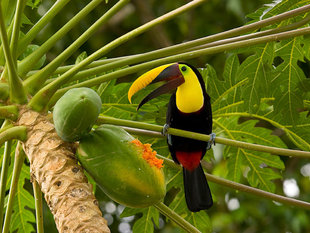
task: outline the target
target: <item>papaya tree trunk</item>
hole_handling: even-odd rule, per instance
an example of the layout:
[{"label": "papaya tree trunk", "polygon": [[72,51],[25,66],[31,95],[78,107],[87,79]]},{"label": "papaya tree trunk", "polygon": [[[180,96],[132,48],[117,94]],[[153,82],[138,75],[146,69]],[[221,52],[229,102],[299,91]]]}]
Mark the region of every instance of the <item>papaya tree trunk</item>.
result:
[{"label": "papaya tree trunk", "polygon": [[87,179],[83,172],[82,168],[78,163],[74,155],[75,148],[75,144],[65,142],[60,139],[55,130],[54,126],[48,116],[28,109],[25,107],[21,107],[20,112],[20,116],[17,122],[18,125],[22,125],[27,127],[27,139],[23,144],[23,148],[29,159],[30,165],[31,180],[36,180],[45,196],[45,199],[54,217],[57,228],[59,232],[79,232],[106,233],[110,232],[106,221],[102,216],[102,214],[98,206],[98,202],[95,198],[92,192],[92,185],[88,183]]}]

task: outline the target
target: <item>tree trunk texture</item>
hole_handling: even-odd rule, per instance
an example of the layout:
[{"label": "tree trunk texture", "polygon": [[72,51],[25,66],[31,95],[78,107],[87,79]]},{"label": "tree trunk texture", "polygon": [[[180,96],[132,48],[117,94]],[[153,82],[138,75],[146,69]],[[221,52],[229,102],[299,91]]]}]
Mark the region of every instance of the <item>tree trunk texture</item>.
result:
[{"label": "tree trunk texture", "polygon": [[78,163],[74,155],[75,148],[74,144],[62,141],[56,133],[54,126],[46,115],[30,110],[25,107],[21,107],[20,114],[17,124],[26,126],[28,130],[27,133],[27,140],[23,144],[23,148],[29,159],[30,163],[30,168],[31,180],[36,179],[44,195],[47,203],[54,217],[57,228],[60,233],[82,232],[85,233],[109,233],[110,231],[104,218],[98,206],[98,202],[95,198],[92,192],[92,185],[88,183],[87,179],[83,172],[82,168]]}]

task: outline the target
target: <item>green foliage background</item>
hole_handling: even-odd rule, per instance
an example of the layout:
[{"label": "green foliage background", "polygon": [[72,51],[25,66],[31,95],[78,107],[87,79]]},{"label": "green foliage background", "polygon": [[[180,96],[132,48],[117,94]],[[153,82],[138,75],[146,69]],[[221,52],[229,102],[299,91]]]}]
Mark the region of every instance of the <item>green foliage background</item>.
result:
[{"label": "green foliage background", "polygon": [[[309,62],[310,58],[310,39],[306,36],[283,41],[268,43],[209,56],[201,57],[188,61],[200,69],[211,97],[214,120],[214,132],[219,136],[235,140],[283,148],[310,150],[310,122],[309,118],[310,96]],[[183,193],[182,176],[179,172],[165,168],[168,192],[165,201],[171,208],[203,232],[310,232],[310,224],[307,218],[309,211],[280,204],[214,184],[210,185],[216,203],[209,212],[191,213],[187,211]],[[310,3],[306,0],[285,0],[274,3],[267,1],[230,0],[226,1],[214,0],[206,3],[194,10],[158,27],[156,32],[148,32],[110,52],[107,57],[124,56],[153,50],[157,48],[213,34],[278,14]],[[301,174],[301,168],[309,162],[305,159],[290,158],[238,148],[218,146],[213,152],[208,152],[207,160],[211,162],[208,172],[218,176],[274,193],[283,194],[283,180],[291,178],[296,179],[300,192],[298,198],[309,202],[310,182],[308,177]],[[140,9],[149,10],[153,13],[148,17],[156,17],[181,5],[184,1],[135,0],[120,14],[115,17],[76,52],[66,64],[73,64],[107,43],[143,23],[147,16]],[[114,80],[97,87],[103,102],[102,114],[119,118],[154,123],[162,125],[165,120],[166,105],[170,96],[165,95],[147,104],[137,113],[136,104],[130,105],[127,99],[127,92],[131,81],[137,78],[137,74]],[[24,192],[18,192],[12,223],[12,231],[25,232],[34,231],[33,203],[29,186],[29,170],[26,163],[23,168],[19,185]],[[130,222],[134,232],[181,232],[176,226],[168,221],[163,225],[163,218],[154,207],[143,209],[125,209],[120,217],[136,216]],[[46,55],[45,64],[52,60],[70,44],[116,1],[110,1],[106,5],[102,4],[79,25],[69,33],[51,50]],[[86,1],[71,1],[61,13],[62,17],[56,17],[35,40],[33,44],[40,45],[46,40],[85,5]],[[29,1],[23,28],[24,32],[52,5],[54,1]],[[138,136],[144,143],[152,143],[154,149],[164,156],[169,156],[164,139]],[[55,227],[47,207],[44,215],[46,232],[52,232]],[[116,211],[109,216],[115,219],[110,226],[112,232],[118,232],[118,226],[122,221]],[[304,15],[293,18],[263,29],[263,30],[288,25],[301,19]],[[97,188],[96,193],[103,209],[110,200]],[[241,206],[233,210],[228,208],[228,202],[236,198]],[[145,89],[134,100],[135,104],[151,89]],[[155,33],[159,33],[163,40],[151,40]],[[38,6],[37,14],[33,14],[32,8]],[[8,10],[7,18],[11,17]]]}]

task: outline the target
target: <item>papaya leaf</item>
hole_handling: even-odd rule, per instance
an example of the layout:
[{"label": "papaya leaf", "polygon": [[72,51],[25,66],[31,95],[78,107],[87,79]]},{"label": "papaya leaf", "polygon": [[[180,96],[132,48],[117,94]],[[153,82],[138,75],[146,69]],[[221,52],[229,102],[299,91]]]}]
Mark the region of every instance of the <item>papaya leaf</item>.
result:
[{"label": "papaya leaf", "polygon": [[134,225],[133,226],[133,233],[150,233],[154,232],[154,223],[158,228],[159,224],[159,213],[153,206],[146,208],[132,208],[126,207],[123,211],[120,216],[122,218],[127,217],[141,213],[142,213],[142,217],[135,221]]},{"label": "papaya leaf", "polygon": [[[20,55],[19,60],[22,60],[39,48],[40,46],[33,44],[29,44],[31,45],[28,45],[26,49],[23,53],[23,54]],[[46,60],[46,55],[43,55],[38,61],[35,66],[34,69],[40,69],[44,64]]]},{"label": "papaya leaf", "polygon": [[245,106],[246,111],[252,113],[258,111],[260,106],[261,98],[265,97],[269,97],[270,90],[269,90],[271,79],[270,80],[271,75],[274,49],[272,43],[268,43],[263,45],[254,47],[255,54],[248,57],[245,60],[240,66],[238,72],[238,76],[239,80],[249,79],[248,81],[242,89],[242,99],[244,100]]},{"label": "papaya leaf", "polygon": [[236,81],[236,72],[239,66],[238,56],[232,54],[227,60],[225,66],[223,75],[225,79],[224,81],[220,80],[217,76],[216,72],[212,66],[208,64],[206,69],[202,70],[202,75],[206,82],[207,91],[210,96],[212,105],[212,110],[213,114],[218,113],[224,113],[234,111],[238,111],[239,109],[245,103],[241,100],[240,93],[240,88],[246,84],[248,80],[248,77],[242,80]]},{"label": "papaya leaf", "polygon": [[41,4],[42,0],[27,0],[27,6],[33,7],[32,8],[32,9],[36,8]]},{"label": "papaya leaf", "polygon": [[138,120],[142,120],[147,121],[151,123],[155,123],[156,118],[161,114],[160,109],[168,103],[167,96],[161,96],[154,101],[152,101],[146,104],[138,111],[136,109],[138,105],[137,103],[149,93],[150,89],[142,90],[137,94],[133,104],[130,104],[128,100],[128,91],[131,83],[124,83],[116,84],[116,80],[112,80],[101,92],[102,106],[102,114],[114,117],[125,119]]},{"label": "papaya leaf", "polygon": [[153,233],[154,231],[154,226],[153,221],[158,227],[159,223],[159,212],[153,207],[149,207],[144,210],[143,213],[142,217],[135,222],[133,226],[133,233]]},{"label": "papaya leaf", "polygon": [[[279,1],[272,1],[274,2],[268,4],[264,4],[263,7],[260,8],[254,12],[247,15],[247,19],[248,17],[250,19],[249,23],[251,23],[264,19],[271,17],[290,10],[309,4],[310,2],[309,0],[283,0]],[[277,24],[283,24],[283,22],[281,22]],[[270,27],[274,27],[276,25],[274,25]]]},{"label": "papaya leaf", "polygon": [[[187,207],[185,199],[185,197],[183,189],[176,196],[172,202],[169,206],[171,209],[183,217],[183,218],[194,226],[202,232],[212,232],[212,228],[210,219],[206,212],[202,211],[198,212],[190,212]],[[186,232],[184,231],[182,230],[182,232]]]},{"label": "papaya leaf", "polygon": [[310,124],[309,117],[307,112],[303,112],[299,114],[298,124],[297,122],[295,125],[291,124],[286,124],[286,120],[287,121],[283,115],[275,112],[269,112],[271,113],[261,118],[272,124],[276,127],[283,130],[290,139],[296,146],[296,147],[306,151],[310,151]]},{"label": "papaya leaf", "polygon": [[293,39],[279,43],[279,46],[275,52],[275,55],[281,57],[284,61],[273,71],[273,79],[271,83],[273,90],[274,90],[273,95],[275,99],[274,106],[275,112],[287,116],[283,118],[286,124],[296,125],[299,116],[298,111],[303,108],[303,100],[305,93],[300,92],[299,84],[301,84],[306,78],[303,72],[297,64],[298,60],[304,61],[304,55],[302,51],[301,42],[302,38],[293,38]]},{"label": "papaya leaf", "polygon": [[34,204],[34,200],[33,196],[29,193],[29,191],[25,189],[25,185],[26,179],[29,179],[30,175],[30,170],[28,166],[24,165],[23,164],[22,168],[19,181],[18,183],[18,187],[14,202],[10,228],[11,233],[12,232],[21,232],[26,233],[35,232],[34,225],[36,221],[33,211],[35,207]]},{"label": "papaya leaf", "polygon": [[[226,147],[224,151],[225,157],[228,157],[227,164],[228,171],[227,178],[239,183],[243,174],[248,168],[251,171],[246,176],[250,184],[255,187],[259,187],[267,191],[272,192],[275,190],[275,185],[270,181],[281,177],[280,173],[270,169],[270,168],[284,170],[284,164],[278,156],[260,152],[252,151],[240,148]],[[221,129],[220,133],[225,135],[228,138],[235,140],[245,141],[259,144],[280,147],[285,147],[284,143],[277,136],[270,134],[273,132],[267,128],[255,127],[257,121],[253,120],[246,121],[240,124],[238,122],[238,117],[231,117],[228,119],[224,118],[216,119],[214,124]]]},{"label": "papaya leaf", "polygon": [[310,1],[308,0],[284,0],[280,1],[274,1],[274,3],[272,4],[268,4],[269,8],[264,13],[262,18],[267,18],[284,12],[297,8],[310,3]]},{"label": "papaya leaf", "polygon": [[87,58],[87,52],[86,51],[82,51],[84,52],[80,53],[76,59],[75,64],[77,64],[81,62],[83,60]]}]

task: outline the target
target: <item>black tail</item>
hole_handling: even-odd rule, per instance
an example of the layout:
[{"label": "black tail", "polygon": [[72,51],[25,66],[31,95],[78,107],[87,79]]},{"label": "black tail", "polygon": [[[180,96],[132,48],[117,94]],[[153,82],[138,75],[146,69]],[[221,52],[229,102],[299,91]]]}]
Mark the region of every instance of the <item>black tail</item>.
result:
[{"label": "black tail", "polygon": [[193,212],[197,212],[204,209],[209,209],[213,204],[212,196],[206,179],[205,175],[201,166],[200,164],[195,170],[191,171],[187,170],[183,167],[183,177],[184,183],[185,197],[187,205],[189,210]]}]

